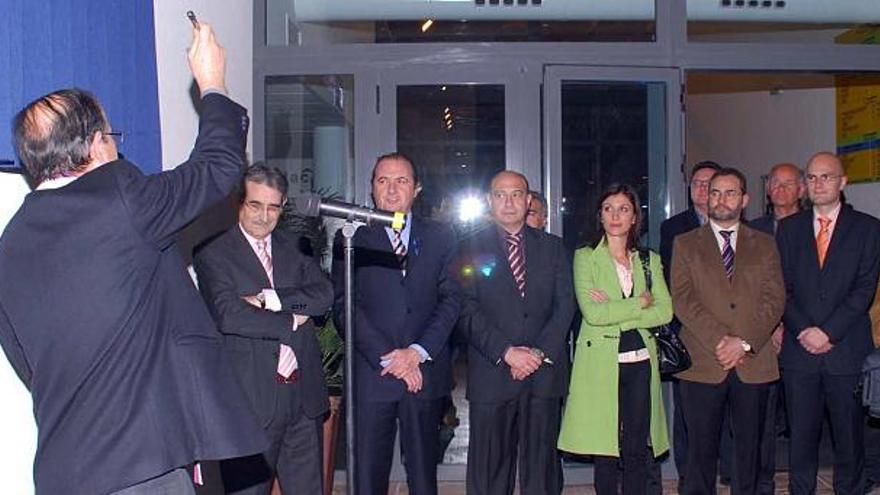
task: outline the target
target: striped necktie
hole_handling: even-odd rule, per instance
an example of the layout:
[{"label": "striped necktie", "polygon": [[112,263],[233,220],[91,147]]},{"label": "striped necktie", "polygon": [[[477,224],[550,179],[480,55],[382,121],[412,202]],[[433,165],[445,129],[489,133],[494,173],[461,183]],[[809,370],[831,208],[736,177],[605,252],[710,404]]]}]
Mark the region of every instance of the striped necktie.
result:
[{"label": "striped necktie", "polygon": [[[284,344],[279,344],[279,358],[277,368],[277,373],[284,379],[289,379],[298,366],[298,363],[294,351],[288,346]],[[271,286],[274,287],[272,259],[268,251],[267,240],[258,240],[256,243],[258,257],[265,271]]]},{"label": "striped necktie", "polygon": [[407,258],[407,248],[401,236],[401,230],[394,229],[392,243],[393,251],[398,261],[403,276],[406,276]]},{"label": "striped necktie", "polygon": [[525,298],[525,262],[522,247],[522,239],[521,235],[507,234],[506,239],[508,254],[508,259],[509,265],[521,297]]},{"label": "striped necktie", "polygon": [[731,242],[731,237],[734,231],[730,230],[718,231],[723,240],[722,255],[722,259],[728,280],[731,280],[734,272],[734,260],[735,254]]}]

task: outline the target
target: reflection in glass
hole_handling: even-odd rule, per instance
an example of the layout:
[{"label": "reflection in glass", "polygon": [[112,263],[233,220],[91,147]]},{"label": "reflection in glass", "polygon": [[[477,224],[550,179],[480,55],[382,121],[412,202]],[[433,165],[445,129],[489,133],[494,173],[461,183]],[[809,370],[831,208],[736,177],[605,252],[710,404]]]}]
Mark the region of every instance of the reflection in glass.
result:
[{"label": "reflection in glass", "polygon": [[286,173],[290,184],[290,195],[317,192],[346,199],[352,195],[347,186],[352,171],[354,155],[354,128],[353,75],[312,75],[308,76],[279,76],[267,78],[265,90],[266,112],[265,155],[268,164],[279,168]]},{"label": "reflection in glass", "polygon": [[505,168],[505,130],[504,87],[500,85],[426,85],[422,86],[399,86],[397,94],[397,122],[398,150],[412,158],[419,170],[422,191],[414,206],[419,214],[455,224],[457,228],[466,230],[479,224],[485,217],[485,188],[492,175]]},{"label": "reflection in glass", "polygon": [[[503,85],[418,85],[397,87],[397,149],[411,158],[417,166],[423,189],[414,204],[414,212],[453,225],[461,236],[485,225],[487,209],[485,192],[492,175],[505,168],[505,90]],[[468,405],[465,399],[466,365],[463,344],[452,336],[454,387],[439,427],[439,437],[443,450],[443,464],[466,464],[468,440]]]},{"label": "reflection in glass", "polygon": [[626,182],[636,188],[648,220],[642,224],[644,236],[654,224],[662,220],[662,203],[656,200],[665,197],[665,125],[655,125],[659,122],[665,122],[664,85],[660,83],[598,82],[563,82],[562,89],[562,194],[560,209],[565,244],[572,249],[594,241],[601,231],[596,211],[598,197],[613,182]]}]

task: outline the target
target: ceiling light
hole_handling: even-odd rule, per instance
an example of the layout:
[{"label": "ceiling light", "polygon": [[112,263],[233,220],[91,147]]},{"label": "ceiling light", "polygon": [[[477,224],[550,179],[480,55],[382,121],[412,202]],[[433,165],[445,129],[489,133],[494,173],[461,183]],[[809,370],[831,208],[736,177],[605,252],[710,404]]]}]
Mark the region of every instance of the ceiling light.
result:
[{"label": "ceiling light", "polygon": [[434,21],[431,19],[427,19],[429,20],[424,21],[422,25],[421,26],[421,32],[426,32],[430,29],[433,24]]}]

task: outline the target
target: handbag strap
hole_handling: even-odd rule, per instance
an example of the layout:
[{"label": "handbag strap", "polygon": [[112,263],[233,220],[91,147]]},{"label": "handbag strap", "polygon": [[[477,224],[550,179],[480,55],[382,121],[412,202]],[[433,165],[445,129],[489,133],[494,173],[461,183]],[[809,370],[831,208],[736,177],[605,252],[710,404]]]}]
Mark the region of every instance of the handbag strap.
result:
[{"label": "handbag strap", "polygon": [[650,249],[643,248],[639,250],[639,257],[641,261],[642,266],[645,278],[646,288],[649,293],[652,289],[652,272],[650,266]]}]

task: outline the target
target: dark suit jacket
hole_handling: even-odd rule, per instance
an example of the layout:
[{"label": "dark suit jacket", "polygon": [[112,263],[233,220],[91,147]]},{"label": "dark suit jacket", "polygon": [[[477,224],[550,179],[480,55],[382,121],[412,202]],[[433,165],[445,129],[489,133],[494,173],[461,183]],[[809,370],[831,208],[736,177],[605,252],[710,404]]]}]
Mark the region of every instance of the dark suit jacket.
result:
[{"label": "dark suit jacket", "polygon": [[[355,309],[354,328],[356,401],[398,401],[406,392],[404,382],[389,375],[381,377],[380,356],[399,348],[404,348],[414,343],[421,345],[432,358],[420,366],[423,377],[423,389],[416,394],[418,398],[432,399],[449,395],[452,383],[449,338],[459,313],[461,297],[457,281],[448,273],[455,251],[455,236],[450,227],[415,216],[412,220],[407,259],[407,275],[403,276],[397,259],[393,253],[390,240],[384,228],[376,226],[359,228],[354,238],[354,289]],[[334,243],[333,278],[335,293],[334,318],[341,333],[344,329],[344,277],[343,240],[340,232]]]},{"label": "dark suit jacket", "polygon": [[[840,211],[823,268],[819,269],[813,224],[813,210],[809,209],[784,219],[779,223],[777,237],[785,280],[787,299],[784,321],[786,334],[780,356],[781,367],[805,371],[817,371],[823,368],[830,374],[854,374],[860,372],[864,357],[873,349],[868,311],[874,298],[880,271],[880,222],[875,218],[844,205]],[[830,352],[820,355],[811,355],[798,343],[797,336],[802,330],[815,325],[828,335],[833,346]]]},{"label": "dark suit jacket", "polygon": [[766,345],[784,310],[785,298],[781,267],[773,238],[742,223],[737,234],[734,275],[731,281],[727,279],[717,241],[709,224],[680,236],[676,239],[672,264],[672,298],[675,313],[682,323],[681,336],[692,358],[692,367],[676,376],[681,379],[697,382],[718,384],[728,376],[715,359],[715,347],[724,335],[738,336],[750,344],[756,353],[735,369],[739,379],[746,383],[766,383],[779,378],[776,354],[770,345]]},{"label": "dark suit jacket", "polygon": [[314,259],[301,253],[298,238],[277,230],[271,234],[273,275],[275,290],[281,300],[282,310],[277,312],[257,308],[243,300],[241,296],[254,295],[272,286],[261,263],[237,224],[196,252],[194,263],[200,289],[222,333],[234,369],[263,425],[268,426],[273,419],[278,389],[276,378],[280,342],[290,346],[297,357],[299,378],[298,388],[304,413],[311,418],[321,415],[328,410],[327,392],[322,365],[322,354],[315,335],[315,324],[310,320],[292,332],[293,314],[316,316],[325,315],[332,305],[332,285]]},{"label": "dark suit jacket", "polygon": [[700,227],[699,221],[696,211],[692,208],[687,209],[665,220],[661,224],[661,231],[660,252],[664,275],[667,285],[670,286],[671,263],[673,255],[674,239],[679,235]]},{"label": "dark suit jacket", "polygon": [[0,344],[32,394],[39,436],[34,472],[37,493],[109,493],[152,478],[198,459],[214,459],[247,455],[262,451],[268,445],[227,364],[219,333],[190,279],[174,242],[175,234],[206,208],[231,193],[243,170],[247,121],[245,110],[220,94],[209,94],[202,99],[200,129],[190,160],[172,171],[145,177],[134,165],[122,160],[105,164],[62,188],[30,193],[0,242]]},{"label": "dark suit jacket", "polygon": [[765,215],[754,219],[748,222],[748,225],[754,229],[758,230],[772,236],[775,236],[776,222],[774,215],[770,214],[771,215]]},{"label": "dark suit jacket", "polygon": [[[493,224],[462,242],[458,267],[464,296],[461,329],[468,342],[468,400],[479,402],[497,402],[509,400],[523,393],[546,398],[562,397],[567,391],[570,365],[567,337],[575,307],[573,290],[571,258],[560,238],[525,226],[524,241],[526,264],[526,298],[521,297],[507,260],[507,248],[503,245],[497,227]],[[542,366],[525,381],[513,381],[509,367],[503,360],[504,353],[511,346],[538,347],[555,364]]]}]

